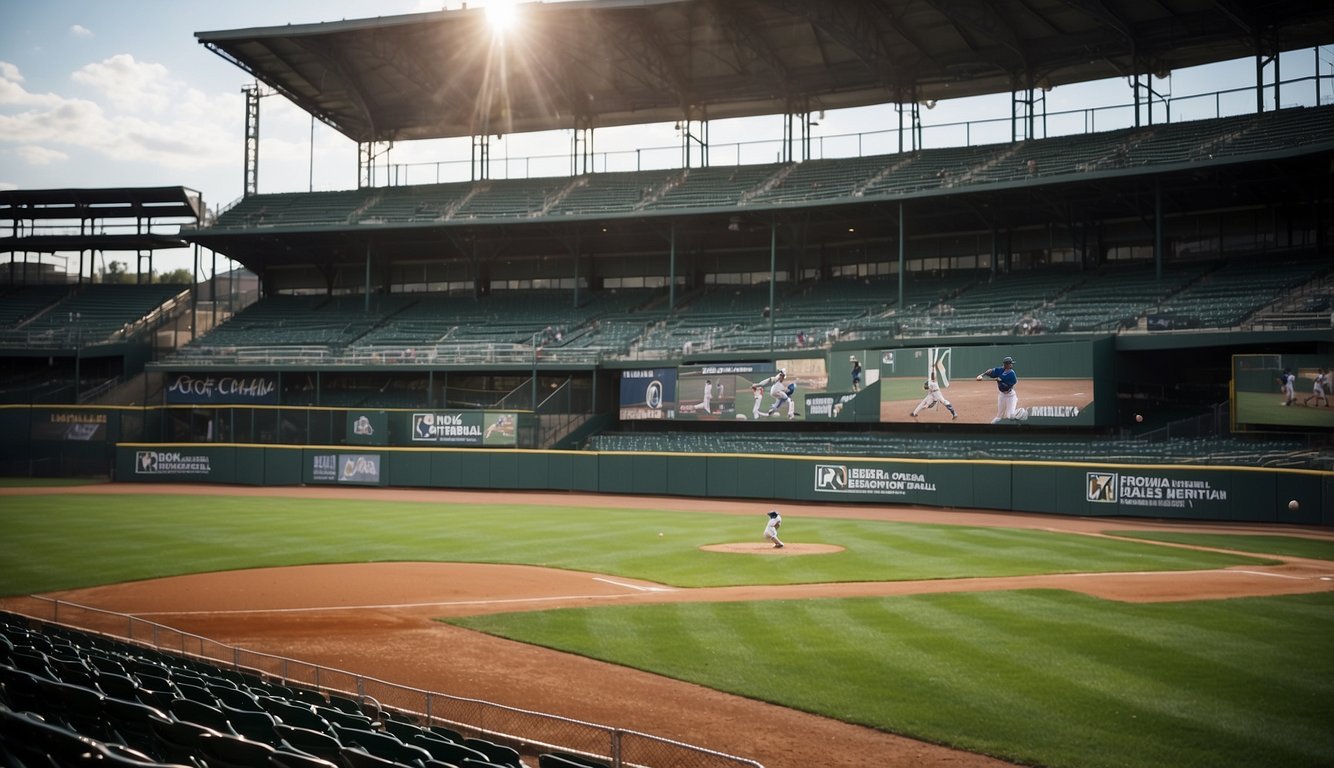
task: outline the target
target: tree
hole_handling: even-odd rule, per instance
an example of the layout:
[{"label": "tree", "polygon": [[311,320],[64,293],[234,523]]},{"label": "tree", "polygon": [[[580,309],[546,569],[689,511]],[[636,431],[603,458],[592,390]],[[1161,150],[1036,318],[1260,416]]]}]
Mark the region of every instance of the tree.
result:
[{"label": "tree", "polygon": [[102,275],[102,282],[109,284],[127,284],[133,282],[131,275],[127,272],[127,264],[123,262],[113,260],[106,265]]},{"label": "tree", "polygon": [[191,271],[183,268],[179,268],[170,272],[164,274],[154,282],[170,284],[181,284],[188,285],[194,282]]}]

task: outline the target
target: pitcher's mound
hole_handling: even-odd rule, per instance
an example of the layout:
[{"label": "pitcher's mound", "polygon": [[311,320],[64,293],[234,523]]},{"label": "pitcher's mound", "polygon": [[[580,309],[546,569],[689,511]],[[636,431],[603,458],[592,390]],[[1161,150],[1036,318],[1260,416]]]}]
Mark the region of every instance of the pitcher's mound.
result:
[{"label": "pitcher's mound", "polygon": [[844,551],[843,547],[835,545],[804,543],[788,543],[782,548],[775,548],[772,544],[747,542],[745,543],[729,543],[700,546],[700,550],[729,553],[769,555],[795,555],[826,554]]}]

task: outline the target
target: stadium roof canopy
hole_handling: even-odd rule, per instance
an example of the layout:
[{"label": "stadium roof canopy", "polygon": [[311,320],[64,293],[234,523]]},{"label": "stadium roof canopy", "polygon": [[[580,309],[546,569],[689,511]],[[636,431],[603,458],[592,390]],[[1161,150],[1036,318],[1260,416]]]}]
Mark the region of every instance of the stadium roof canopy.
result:
[{"label": "stadium roof canopy", "polygon": [[1329,43],[1334,37],[1334,3],[1324,0],[853,0],[578,0],[519,5],[517,26],[504,36],[492,32],[484,9],[461,9],[372,19],[195,33],[199,41],[355,141],[390,141],[795,113],[887,103],[921,102],[1135,75],[1161,74],[1184,67]]},{"label": "stadium roof canopy", "polygon": [[13,222],[14,236],[0,238],[0,252],[37,252],[48,253],[89,250],[150,250],[187,247],[187,242],[177,236],[153,232],[165,219],[180,223],[197,223],[203,219],[204,207],[200,193],[182,186],[169,187],[133,187],[0,190],[0,222]]}]

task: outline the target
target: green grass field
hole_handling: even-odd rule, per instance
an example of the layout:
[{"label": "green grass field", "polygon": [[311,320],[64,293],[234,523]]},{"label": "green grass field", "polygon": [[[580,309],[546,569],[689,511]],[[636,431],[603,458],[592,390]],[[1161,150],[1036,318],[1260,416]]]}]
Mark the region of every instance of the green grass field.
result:
[{"label": "green grass field", "polygon": [[1309,407],[1301,405],[1304,399],[1312,394],[1308,385],[1303,389],[1298,389],[1296,393],[1296,404],[1292,406],[1282,406],[1283,396],[1277,389],[1271,393],[1236,391],[1236,418],[1239,423],[1293,426],[1334,428],[1334,407]]},{"label": "green grass field", "polygon": [[1115,531],[1114,536],[1168,542],[1242,552],[1263,553],[1282,556],[1334,561],[1334,540],[1308,538],[1293,536],[1238,534],[1216,534],[1157,531]]},{"label": "green grass field", "polygon": [[[565,610],[463,619],[458,623],[873,727],[1045,766],[1313,766],[1334,764],[1334,645],[1334,598],[1329,595],[1130,606],[1052,590],[834,600],[691,604]],[[0,593],[14,595],[186,573],[293,564],[403,560],[523,563],[634,577],[681,586],[952,578],[1061,572],[1190,570],[1266,562],[1260,558],[1050,532],[786,516],[784,532],[790,541],[839,544],[847,550],[834,555],[776,558],[700,552],[702,544],[759,540],[764,516],[589,508],[192,496],[73,495],[6,497],[0,505]]]},{"label": "green grass field", "polygon": [[809,601],[664,605],[609,609],[578,609],[454,619],[451,623],[633,667],[789,707],[1035,765],[1104,768],[1167,766],[1189,768],[1329,766],[1334,754],[1334,670],[1334,595],[1144,605],[1116,603],[1065,592],[1031,591]]}]

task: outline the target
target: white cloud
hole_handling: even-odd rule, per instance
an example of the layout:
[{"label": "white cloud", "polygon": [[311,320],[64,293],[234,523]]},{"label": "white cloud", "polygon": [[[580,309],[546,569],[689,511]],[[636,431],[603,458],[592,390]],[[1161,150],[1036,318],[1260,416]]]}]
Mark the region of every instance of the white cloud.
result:
[{"label": "white cloud", "polygon": [[78,24],[74,24],[69,28],[69,32],[72,36],[82,38],[90,38],[94,36],[91,30]]},{"label": "white cloud", "polygon": [[53,163],[86,149],[109,161],[174,170],[212,167],[235,162],[238,128],[243,112],[240,94],[207,94],[174,77],[160,64],[140,62],[126,53],[81,68],[71,76],[74,82],[93,89],[86,99],[64,94],[34,94],[23,88],[20,71],[11,65],[0,66],[0,148],[7,144],[30,164]]},{"label": "white cloud", "polygon": [[16,148],[15,153],[28,164],[34,166],[42,166],[61,161],[68,160],[69,156],[63,152],[35,145],[24,145]]},{"label": "white cloud", "polygon": [[185,84],[171,78],[165,66],[153,63],[139,62],[131,54],[118,54],[101,62],[86,65],[71,75],[74,81],[92,88],[110,101],[110,105],[120,110],[142,112],[164,112],[172,106],[172,97],[175,92],[186,90]]}]

